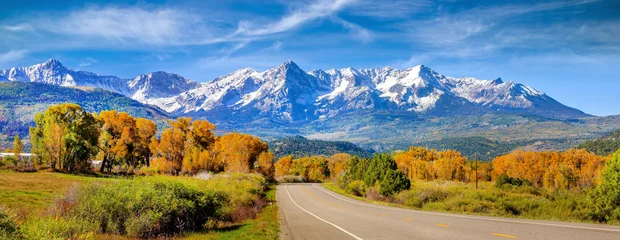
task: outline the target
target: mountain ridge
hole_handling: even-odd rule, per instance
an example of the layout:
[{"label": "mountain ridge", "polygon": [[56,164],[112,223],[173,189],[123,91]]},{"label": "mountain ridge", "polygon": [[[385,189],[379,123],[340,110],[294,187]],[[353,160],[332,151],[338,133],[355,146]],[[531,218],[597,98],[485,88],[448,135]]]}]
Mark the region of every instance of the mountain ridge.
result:
[{"label": "mountain ridge", "polygon": [[445,76],[422,64],[403,70],[390,67],[361,69],[349,68],[305,71],[294,62],[289,60],[273,68],[260,72],[250,68],[241,69],[207,82],[196,82],[176,74],[158,71],[127,79],[68,69],[57,60],[51,59],[44,63],[0,71],[0,81],[29,81],[64,86],[81,86],[96,87],[119,93],[146,104],[154,105],[176,115],[185,115],[217,121],[228,121],[232,119],[250,121],[265,118],[281,121],[313,121],[361,110],[382,110],[407,112],[416,115],[444,116],[457,114],[526,113],[562,119],[586,117],[591,116],[581,111],[565,106],[544,93],[522,84],[510,81],[504,82],[501,78],[486,80],[469,77],[458,78]]}]

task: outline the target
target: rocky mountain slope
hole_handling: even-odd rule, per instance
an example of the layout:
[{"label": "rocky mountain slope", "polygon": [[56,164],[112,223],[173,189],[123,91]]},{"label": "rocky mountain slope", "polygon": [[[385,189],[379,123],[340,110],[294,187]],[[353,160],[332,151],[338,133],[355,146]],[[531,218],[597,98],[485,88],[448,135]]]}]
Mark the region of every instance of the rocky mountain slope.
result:
[{"label": "rocky mountain slope", "polygon": [[226,122],[249,122],[261,119],[283,122],[309,121],[328,118],[356,111],[394,111],[426,116],[446,116],[455,114],[476,115],[491,113],[525,113],[560,119],[587,117],[585,113],[561,104],[549,96],[528,86],[513,82],[504,82],[500,78],[493,80],[482,80],[470,77],[462,78],[447,77],[423,65],[401,70],[390,68],[356,69],[352,68],[305,71],[291,60],[271,69],[261,72],[248,68],[242,69],[208,82],[198,83],[174,74],[159,72],[150,73],[129,79],[70,70],[56,60],[50,60],[44,63],[26,67],[9,69],[0,71],[0,81],[20,81],[44,83],[65,86],[81,86],[98,87],[122,94],[144,103],[154,105],[176,115],[185,115]]}]

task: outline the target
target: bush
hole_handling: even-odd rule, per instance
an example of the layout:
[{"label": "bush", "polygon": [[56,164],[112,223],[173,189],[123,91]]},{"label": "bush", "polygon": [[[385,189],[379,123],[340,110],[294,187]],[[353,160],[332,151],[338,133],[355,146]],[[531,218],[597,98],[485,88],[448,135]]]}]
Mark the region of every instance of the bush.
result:
[{"label": "bush", "polygon": [[305,178],[303,176],[293,175],[284,175],[286,176],[277,177],[276,180],[277,182],[282,183],[301,183],[306,182]]},{"label": "bush", "polygon": [[19,226],[17,222],[16,215],[6,207],[0,204],[0,239],[20,239],[19,232]]},{"label": "bush", "polygon": [[364,182],[360,180],[356,180],[348,184],[346,190],[350,193],[357,196],[364,196],[366,195],[367,187]]},{"label": "bush", "polygon": [[495,187],[500,188],[502,188],[508,186],[518,186],[516,187],[525,186],[532,186],[532,183],[528,180],[527,179],[521,180],[523,179],[509,177],[507,174],[503,173],[498,178],[495,183]]},{"label": "bush", "polygon": [[389,169],[385,174],[379,185],[379,191],[381,195],[386,196],[390,196],[403,190],[409,189],[411,184],[409,179],[399,170],[395,170]]},{"label": "bush", "polygon": [[613,155],[612,159],[608,161],[603,172],[602,179],[602,184],[597,187],[596,189],[591,192],[590,197],[593,201],[592,218],[595,220],[603,222],[620,222],[620,150]]},{"label": "bush", "polygon": [[0,160],[0,167],[4,167],[9,168],[15,167],[17,164],[17,160],[15,157],[11,156],[8,156],[1,159]]},{"label": "bush", "polygon": [[99,227],[92,221],[74,218],[61,218],[45,217],[32,220],[25,223],[22,230],[25,239],[45,239],[56,240],[73,239],[86,240],[95,239],[95,234]]},{"label": "bush", "polygon": [[199,230],[210,218],[221,218],[221,208],[228,200],[226,195],[213,191],[201,191],[194,187],[176,180],[159,178],[140,178],[133,180],[126,180],[111,184],[89,184],[78,189],[75,198],[76,204],[65,217],[79,221],[92,221],[100,232],[107,233],[125,234],[137,237],[146,237],[169,236],[187,230]]},{"label": "bush", "polygon": [[423,188],[415,188],[409,191],[405,191],[400,194],[398,198],[407,206],[421,208],[427,203],[440,202],[446,199],[452,195],[449,191],[439,187],[427,187]]}]

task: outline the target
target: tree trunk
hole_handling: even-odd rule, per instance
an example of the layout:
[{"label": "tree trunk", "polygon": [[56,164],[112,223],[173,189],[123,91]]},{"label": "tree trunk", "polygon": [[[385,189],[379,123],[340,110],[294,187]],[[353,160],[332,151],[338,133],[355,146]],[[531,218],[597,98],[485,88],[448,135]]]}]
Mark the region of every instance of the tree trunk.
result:
[{"label": "tree trunk", "polygon": [[105,169],[105,165],[107,162],[107,156],[108,155],[104,154],[104,157],[100,167],[100,172],[103,173]]}]

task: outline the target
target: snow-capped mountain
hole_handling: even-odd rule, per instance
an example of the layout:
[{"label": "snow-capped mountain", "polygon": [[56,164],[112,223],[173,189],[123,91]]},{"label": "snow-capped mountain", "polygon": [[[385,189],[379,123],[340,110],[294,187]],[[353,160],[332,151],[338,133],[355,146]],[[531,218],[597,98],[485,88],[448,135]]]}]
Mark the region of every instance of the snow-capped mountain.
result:
[{"label": "snow-capped mountain", "polygon": [[563,105],[547,95],[528,86],[512,82],[503,82],[500,78],[493,80],[482,80],[470,77],[458,78],[444,76],[423,65],[403,70],[391,68],[356,69],[352,68],[304,71],[292,61],[288,61],[274,68],[261,72],[248,68],[242,69],[208,82],[198,83],[170,73],[156,72],[143,75],[130,79],[126,79],[67,69],[54,59],[45,63],[23,68],[16,68],[0,71],[0,81],[31,81],[66,86],[85,86],[98,87],[123,94],[141,102],[154,105],[174,114],[204,117],[215,120],[250,121],[263,118],[281,121],[300,121],[330,118],[348,112],[377,110],[386,111],[399,111],[422,115],[479,114],[494,112],[530,113],[547,117],[568,118],[589,116],[583,112]]},{"label": "snow-capped mountain", "polygon": [[180,75],[163,72],[154,72],[138,76],[132,79],[125,79],[114,76],[106,76],[84,71],[74,71],[63,66],[58,60],[50,59],[44,63],[38,64],[32,66],[0,70],[0,81],[18,81],[43,83],[71,87],[80,86],[100,88],[119,93],[132,98],[141,102],[150,104],[151,99],[155,99],[176,96],[199,85],[197,82],[184,78]]},{"label": "snow-capped mountain", "polygon": [[71,86],[83,86],[103,88],[111,91],[123,94],[128,94],[129,90],[125,80],[114,76],[104,76],[82,71],[75,71],[66,68],[57,60],[51,59],[43,63],[27,67],[13,68],[5,70],[0,70],[0,78],[5,78],[9,81],[14,81],[33,82],[50,84],[70,87]]},{"label": "snow-capped mountain", "polygon": [[168,111],[183,115],[206,116],[213,118],[231,117],[237,121],[244,119],[254,119],[264,117],[277,120],[310,120],[332,117],[342,113],[363,110],[383,110],[406,111],[418,114],[440,115],[453,114],[482,114],[490,112],[507,112],[528,113],[560,118],[588,116],[581,111],[565,106],[543,93],[528,86],[512,82],[503,82],[500,78],[493,80],[482,80],[474,78],[456,78],[444,76],[423,65],[404,70],[395,69],[390,67],[358,70],[352,68],[323,70],[303,71],[294,62],[288,61],[274,68],[261,72],[248,68],[240,70],[201,85],[176,97],[161,100],[160,106]]}]

